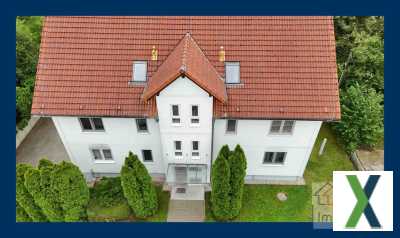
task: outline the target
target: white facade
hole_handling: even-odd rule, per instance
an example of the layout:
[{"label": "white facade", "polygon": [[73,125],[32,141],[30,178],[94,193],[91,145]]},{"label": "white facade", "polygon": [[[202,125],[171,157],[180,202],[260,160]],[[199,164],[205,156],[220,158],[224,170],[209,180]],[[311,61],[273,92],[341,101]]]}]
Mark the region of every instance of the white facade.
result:
[{"label": "white facade", "polygon": [[[213,104],[213,97],[206,92],[189,79],[185,77],[179,77],[163,90],[160,93],[156,98],[163,156],[167,170],[169,164],[202,164],[206,165],[206,179],[208,183],[210,179],[211,148],[212,130]],[[179,109],[179,114],[180,124],[172,123],[172,105],[178,105]],[[174,153],[174,141],[182,141],[182,156],[177,157]],[[193,105],[198,107],[198,113],[199,123],[191,123],[192,114],[191,110]],[[199,145],[199,156],[192,157],[192,141],[198,141]],[[173,181],[175,176],[170,166],[169,175]]]},{"label": "white facade", "polygon": [[[158,119],[147,118],[148,133],[140,133],[137,129],[135,118],[102,118],[105,131],[83,131],[78,117],[53,117],[54,123],[72,161],[89,177],[94,174],[118,174],[129,150],[138,155],[149,171],[155,177],[165,179],[169,182],[177,181],[183,171],[189,183],[199,170],[204,176],[200,183],[210,183],[211,161],[215,159],[221,147],[227,143],[232,151],[237,144],[241,145],[247,157],[247,174],[246,181],[250,183],[259,180],[287,180],[294,181],[302,178],[303,174],[321,125],[321,121],[296,121],[292,133],[288,134],[270,134],[271,120],[237,120],[236,133],[226,133],[227,120],[219,119],[213,120],[213,97],[206,92],[189,79],[184,77],[179,77],[159,93],[156,97]],[[97,146],[110,148],[113,157],[113,161],[95,161],[90,149]],[[283,164],[263,164],[264,152],[287,152]],[[142,150],[152,150],[153,162],[143,162]],[[179,105],[179,123],[173,123],[172,105]],[[198,123],[191,123],[193,105],[198,106]],[[181,141],[181,156],[176,156],[175,141]],[[198,141],[198,156],[193,156],[192,141]]]},{"label": "white facade", "polygon": [[[295,180],[302,178],[303,174],[321,125],[321,121],[296,121],[292,133],[288,134],[270,134],[271,120],[237,120],[236,133],[226,133],[226,126],[227,120],[215,120],[214,130],[213,151],[213,158],[215,159],[221,147],[226,143],[232,151],[236,145],[240,144],[244,151],[247,159],[247,181],[256,180]],[[287,153],[283,164],[263,164],[264,152],[285,152]]]},{"label": "white facade", "polygon": [[[82,172],[89,177],[91,173],[108,174],[118,174],[124,162],[124,159],[130,151],[138,155],[139,159],[143,162],[142,150],[147,149],[152,150],[153,162],[144,162],[147,169],[153,174],[164,174],[164,165],[162,160],[159,127],[155,119],[147,119],[148,133],[138,133],[135,118],[102,118],[105,131],[83,131],[77,117],[52,117],[54,123],[70,158],[73,163],[79,166]],[[113,161],[95,161],[90,149],[94,147],[107,147],[111,149]]]}]

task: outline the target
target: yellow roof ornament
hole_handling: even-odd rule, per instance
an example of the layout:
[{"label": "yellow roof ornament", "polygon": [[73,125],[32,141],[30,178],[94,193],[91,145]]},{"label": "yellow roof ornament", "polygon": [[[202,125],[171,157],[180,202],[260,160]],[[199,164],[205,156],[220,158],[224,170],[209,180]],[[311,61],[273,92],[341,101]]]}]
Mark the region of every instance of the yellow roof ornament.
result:
[{"label": "yellow roof ornament", "polygon": [[156,61],[158,57],[158,50],[154,47],[156,46],[153,46],[151,54],[151,59],[152,61]]},{"label": "yellow roof ornament", "polygon": [[220,49],[218,56],[219,54],[219,60],[220,62],[224,62],[225,60],[225,51],[223,46],[221,46]]}]

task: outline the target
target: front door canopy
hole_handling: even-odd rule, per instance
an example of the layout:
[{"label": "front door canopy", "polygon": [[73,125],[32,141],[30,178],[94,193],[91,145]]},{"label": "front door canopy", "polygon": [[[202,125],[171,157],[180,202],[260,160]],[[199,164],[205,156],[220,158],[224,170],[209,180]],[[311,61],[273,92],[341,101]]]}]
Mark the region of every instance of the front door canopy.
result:
[{"label": "front door canopy", "polygon": [[149,80],[148,84],[143,93],[142,98],[145,102],[167,86],[180,76],[185,76],[191,80],[204,90],[224,104],[227,100],[227,94],[223,78],[218,73],[198,45],[188,32]]}]

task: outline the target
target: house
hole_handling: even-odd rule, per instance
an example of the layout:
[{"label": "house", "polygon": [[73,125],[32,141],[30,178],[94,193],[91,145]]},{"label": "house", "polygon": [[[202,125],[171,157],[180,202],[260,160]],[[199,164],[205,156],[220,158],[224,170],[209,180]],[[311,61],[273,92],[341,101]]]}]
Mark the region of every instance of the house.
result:
[{"label": "house", "polygon": [[165,181],[170,184],[209,184],[212,163],[222,145],[228,144],[232,150],[239,143],[246,153],[247,161],[246,183],[295,183],[301,180],[322,122],[340,120],[333,17],[267,17],[199,16],[139,17],[98,17],[45,17],[32,109],[32,116],[51,117],[72,162],[78,165],[88,179],[98,176],[111,176],[119,173],[125,157],[129,150],[137,154],[155,180]]}]

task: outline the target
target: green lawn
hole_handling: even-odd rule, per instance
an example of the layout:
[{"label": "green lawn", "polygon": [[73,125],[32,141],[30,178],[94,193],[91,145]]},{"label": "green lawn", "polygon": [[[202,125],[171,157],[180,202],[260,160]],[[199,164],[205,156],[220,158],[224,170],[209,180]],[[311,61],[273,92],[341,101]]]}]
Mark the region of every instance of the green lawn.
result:
[{"label": "green lawn", "polygon": [[157,193],[159,200],[159,207],[158,211],[154,216],[150,217],[145,220],[140,220],[136,219],[125,198],[121,199],[117,202],[111,206],[105,206],[100,204],[100,199],[92,196],[88,206],[87,212],[89,221],[102,221],[100,222],[109,221],[142,221],[155,222],[166,221],[168,209],[169,197],[169,192],[162,191],[162,186],[158,185],[156,187]]},{"label": "green lawn", "polygon": [[[324,124],[321,129],[304,175],[306,182],[306,186],[262,185],[245,185],[244,192],[243,203],[240,215],[235,221],[287,221],[298,222],[311,221],[312,217],[311,190],[312,182],[332,181],[332,171],[337,170],[353,170],[353,166],[345,152],[337,142],[335,137],[328,126]],[[206,193],[206,215],[208,222],[213,220],[210,208],[210,193]],[[324,154],[319,157],[318,151],[324,137],[328,139]],[[288,196],[288,200],[284,202],[279,201],[276,197],[277,192],[285,192]]]}]

